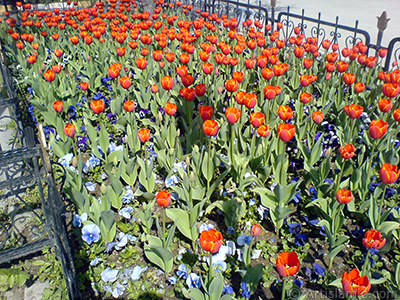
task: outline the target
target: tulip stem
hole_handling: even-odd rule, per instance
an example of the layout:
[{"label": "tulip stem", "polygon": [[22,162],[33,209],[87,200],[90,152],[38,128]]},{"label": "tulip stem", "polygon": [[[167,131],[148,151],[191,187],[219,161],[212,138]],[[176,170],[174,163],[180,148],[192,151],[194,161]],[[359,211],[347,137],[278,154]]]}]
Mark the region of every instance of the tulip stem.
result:
[{"label": "tulip stem", "polygon": [[363,267],[361,272],[361,276],[367,275],[369,274],[366,274],[369,268],[370,262],[370,258],[369,260],[371,249],[368,249],[368,252],[365,259]]},{"label": "tulip stem", "polygon": [[287,284],[288,277],[284,277],[283,285],[282,289],[281,300],[285,300],[286,296],[286,292]]},{"label": "tulip stem", "polygon": [[166,224],[165,226],[166,222],[166,212],[165,208],[161,209],[163,210],[163,245],[165,249],[167,245],[166,244]]},{"label": "tulip stem", "polygon": [[208,280],[208,284],[207,282],[208,286],[209,286],[213,277],[213,276],[212,272],[213,274],[212,258],[213,255],[210,251],[209,259],[209,263],[210,263],[209,267]]}]

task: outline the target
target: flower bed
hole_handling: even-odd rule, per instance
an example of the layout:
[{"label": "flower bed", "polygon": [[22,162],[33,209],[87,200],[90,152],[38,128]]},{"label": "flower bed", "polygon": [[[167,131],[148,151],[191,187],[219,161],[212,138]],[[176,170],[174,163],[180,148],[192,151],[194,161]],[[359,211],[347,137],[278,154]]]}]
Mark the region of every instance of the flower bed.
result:
[{"label": "flower bed", "polygon": [[[42,123],[53,160],[62,164],[66,171],[65,196],[75,207],[76,244],[82,283],[89,282],[96,294],[134,299],[149,297],[205,299],[275,298],[300,299],[367,295],[384,300],[400,291],[398,184],[400,108],[398,102],[400,70],[383,73],[380,64],[386,49],[379,50],[379,57],[367,56],[367,46],[360,42],[351,49],[341,49],[331,41],[304,36],[299,28],[294,28],[295,36],[286,41],[280,39],[281,22],[276,30],[256,20],[239,21],[197,10],[195,20],[191,5],[158,3],[154,13],[138,13],[135,1],[111,1],[107,12],[102,2],[91,8],[37,12],[24,5],[20,27],[12,17],[1,23],[7,60],[23,96],[27,114],[35,124]],[[93,298],[90,286],[84,289]]]}]

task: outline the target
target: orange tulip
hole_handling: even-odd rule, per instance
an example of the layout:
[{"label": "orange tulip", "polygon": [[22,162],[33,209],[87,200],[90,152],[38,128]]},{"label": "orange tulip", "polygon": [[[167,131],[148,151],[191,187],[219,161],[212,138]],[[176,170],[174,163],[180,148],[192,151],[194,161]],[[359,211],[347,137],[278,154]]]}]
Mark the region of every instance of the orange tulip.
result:
[{"label": "orange tulip", "polygon": [[312,121],[313,119],[314,123],[319,124],[323,121],[324,117],[324,116],[323,112],[319,111],[314,111],[312,114]]},{"label": "orange tulip", "polygon": [[141,143],[143,143],[147,142],[150,138],[150,130],[146,128],[143,128],[139,130],[138,133],[139,141],[140,139]]},{"label": "orange tulip", "polygon": [[144,57],[140,57],[142,58],[138,58],[136,61],[136,64],[138,68],[142,70],[146,69],[148,63],[146,59]]},{"label": "orange tulip", "polygon": [[381,168],[379,173],[380,179],[384,184],[390,184],[395,183],[398,179],[400,175],[400,169],[399,171],[397,165],[390,165],[389,163],[385,163]]},{"label": "orange tulip", "polygon": [[368,249],[378,249],[382,248],[385,244],[386,242],[386,238],[382,238],[382,234],[378,231],[374,229],[370,230],[368,230],[365,234],[365,235],[362,241],[363,245]]},{"label": "orange tulip", "polygon": [[90,85],[86,82],[81,82],[80,85],[81,90],[84,91],[88,90],[89,86]]},{"label": "orange tulip", "polygon": [[[244,93],[243,96],[243,103],[246,107],[250,109],[254,108],[257,103],[257,98],[256,94],[252,93]],[[238,103],[240,104],[239,101]]]},{"label": "orange tulip", "polygon": [[156,198],[157,204],[161,207],[165,208],[170,205],[171,201],[171,196],[169,192],[165,190],[162,190],[157,193]]},{"label": "orange tulip", "polygon": [[37,59],[36,60],[36,56],[32,55],[30,57],[29,55],[26,59],[29,64],[33,64],[35,63]]},{"label": "orange tulip", "polygon": [[233,92],[237,91],[239,83],[234,79],[228,79],[225,83],[225,89],[229,92],[233,93]]},{"label": "orange tulip", "polygon": [[390,110],[393,106],[393,101],[392,103],[391,99],[381,99],[378,104],[378,106],[379,110],[385,113],[390,111]]},{"label": "orange tulip", "polygon": [[250,115],[250,123],[256,128],[260,127],[264,122],[265,120],[265,115],[263,113],[259,112],[255,112]]},{"label": "orange tulip", "polygon": [[206,135],[211,136],[216,136],[218,132],[219,128],[218,123],[214,120],[211,119],[209,120],[204,121],[203,126],[203,131]]},{"label": "orange tulip", "polygon": [[306,92],[304,92],[300,94],[300,101],[304,104],[306,104],[312,100],[312,95]]},{"label": "orange tulip", "polygon": [[90,103],[90,107],[95,114],[98,114],[103,112],[105,108],[105,103],[101,100],[94,100],[94,101]]},{"label": "orange tulip", "polygon": [[353,195],[351,191],[349,190],[343,189],[339,189],[336,194],[336,198],[338,202],[342,204],[346,204],[352,201],[353,199]]},{"label": "orange tulip", "polygon": [[341,73],[345,73],[343,72],[347,71],[349,64],[346,62],[342,61],[338,61],[336,67],[338,72]]},{"label": "orange tulip", "polygon": [[253,237],[257,237],[260,233],[261,228],[260,227],[258,224],[254,224],[252,227],[251,232],[251,234]]},{"label": "orange tulip", "polygon": [[374,139],[378,139],[382,137],[386,134],[388,127],[388,123],[384,121],[379,119],[380,120],[372,120],[369,126],[369,135]]},{"label": "orange tulip", "polygon": [[271,85],[268,85],[264,87],[264,97],[269,100],[273,99],[277,94],[276,91],[275,87]]},{"label": "orange tulip", "polygon": [[257,133],[262,137],[268,137],[271,131],[271,128],[267,125],[262,125],[257,128]]},{"label": "orange tulip", "polygon": [[164,76],[161,80],[161,84],[164,90],[171,90],[173,87],[174,83],[174,79],[172,77],[168,76]]},{"label": "orange tulip", "polygon": [[206,75],[211,74],[214,68],[214,67],[211,63],[205,62],[202,66],[202,70]]},{"label": "orange tulip", "polygon": [[75,134],[76,130],[74,125],[72,124],[66,124],[64,128],[64,132],[66,136],[71,137],[73,137]]},{"label": "orange tulip", "polygon": [[365,85],[363,83],[359,82],[357,82],[354,87],[354,91],[357,93],[359,93],[365,90]]},{"label": "orange tulip", "polygon": [[122,77],[120,78],[120,82],[121,86],[125,89],[129,89],[129,88],[131,85],[131,79],[127,76]]},{"label": "orange tulip", "polygon": [[281,120],[288,120],[292,118],[294,113],[290,107],[288,106],[281,106],[283,105],[279,106],[277,111],[278,115]]},{"label": "orange tulip", "polygon": [[200,116],[203,121],[210,120],[212,116],[213,112],[213,108],[210,106],[201,106],[199,110]]},{"label": "orange tulip", "polygon": [[167,102],[167,103],[164,108],[165,113],[170,116],[174,116],[176,114],[177,110],[177,105],[175,103]]},{"label": "orange tulip", "polygon": [[196,94],[197,97],[201,97],[201,96],[205,95],[206,91],[206,87],[205,84],[199,84],[195,86],[195,90]]},{"label": "orange tulip", "polygon": [[350,118],[355,119],[360,117],[364,110],[363,106],[359,105],[352,104],[348,106],[343,107],[345,112]]},{"label": "orange tulip", "polygon": [[283,142],[287,142],[291,140],[294,136],[295,135],[296,129],[295,125],[287,123],[279,124],[277,131],[278,135],[278,136]]},{"label": "orange tulip", "polygon": [[343,80],[346,85],[351,85],[355,82],[356,78],[356,75],[352,73],[345,73],[343,76]]},{"label": "orange tulip", "polygon": [[53,70],[49,69],[50,70],[46,71],[43,75],[45,79],[47,82],[51,82],[55,80],[55,72]]},{"label": "orange tulip", "polygon": [[283,251],[285,252],[280,253],[276,261],[276,267],[278,272],[280,276],[285,277],[294,275],[298,272],[300,268],[300,264],[297,253],[293,252],[289,252]]},{"label": "orange tulip", "polygon": [[213,254],[217,253],[222,245],[223,239],[223,238],[222,234],[214,229],[211,229],[207,231],[203,231],[200,235],[200,244],[203,249],[204,250],[209,252]]},{"label": "orange tulip", "polygon": [[344,292],[349,295],[359,296],[368,293],[371,287],[369,280],[367,275],[364,275],[362,278],[358,269],[354,269],[348,273],[346,271],[343,275],[341,280]]},{"label": "orange tulip", "polygon": [[342,158],[347,159],[351,159],[355,154],[355,149],[354,145],[350,144],[349,144],[344,147],[341,146],[340,149],[340,154]]},{"label": "orange tulip", "polygon": [[395,121],[400,123],[400,108],[396,109],[393,113],[393,118]]},{"label": "orange tulip", "polygon": [[398,84],[392,83],[387,83],[383,85],[382,90],[383,94],[387,97],[392,98],[396,97],[400,92],[400,87]]},{"label": "orange tulip", "polygon": [[244,78],[244,74],[243,73],[238,71],[239,72],[235,72],[232,74],[233,78],[234,79],[239,83],[241,83],[242,82]]},{"label": "orange tulip", "polygon": [[241,110],[236,108],[237,107],[228,107],[225,111],[225,115],[229,123],[233,124],[237,122],[239,119],[241,115]]},{"label": "orange tulip", "polygon": [[53,109],[58,113],[62,112],[64,108],[64,106],[63,101],[59,100],[57,102],[56,100],[53,104]]},{"label": "orange tulip", "polygon": [[128,100],[124,102],[124,107],[125,111],[129,112],[133,112],[135,109],[135,103],[133,101],[129,100]]}]

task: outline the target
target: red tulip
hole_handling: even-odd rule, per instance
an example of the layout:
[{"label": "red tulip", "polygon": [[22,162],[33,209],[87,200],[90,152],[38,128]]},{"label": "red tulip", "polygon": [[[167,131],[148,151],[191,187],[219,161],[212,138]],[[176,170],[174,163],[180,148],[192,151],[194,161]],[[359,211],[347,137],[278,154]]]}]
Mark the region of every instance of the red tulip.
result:
[{"label": "red tulip", "polygon": [[36,60],[36,56],[32,55],[30,57],[29,55],[26,59],[29,64],[33,64],[35,63],[37,59]]},{"label": "red tulip", "polygon": [[140,139],[141,143],[143,143],[147,142],[150,138],[150,130],[146,128],[143,128],[139,130],[138,133],[139,141]]},{"label": "red tulip", "polygon": [[189,63],[190,59],[190,55],[186,53],[182,53],[179,58],[180,58],[180,60],[182,64],[186,64]]},{"label": "red tulip", "polygon": [[338,202],[342,204],[346,204],[352,201],[353,199],[353,195],[351,191],[349,190],[343,189],[339,189],[336,194],[336,198]]},{"label": "red tulip", "polygon": [[214,66],[210,63],[206,62],[202,65],[202,69],[203,71],[206,75],[211,74],[214,68]]},{"label": "red tulip", "polygon": [[211,136],[216,136],[218,132],[219,128],[218,123],[214,120],[211,119],[209,120],[204,121],[203,126],[203,131],[206,135]]},{"label": "red tulip", "polygon": [[386,134],[388,127],[388,123],[384,121],[379,119],[380,120],[374,120],[370,123],[369,128],[369,135],[374,139],[378,139],[382,137]]},{"label": "red tulip", "polygon": [[71,137],[73,137],[75,134],[76,130],[74,125],[72,124],[66,124],[64,128],[64,132],[66,136]]},{"label": "red tulip", "polygon": [[200,244],[203,249],[204,250],[214,254],[218,252],[221,246],[223,241],[223,237],[222,234],[214,229],[207,230],[209,231],[204,230],[200,235]]},{"label": "red tulip", "polygon": [[101,100],[94,100],[94,101],[90,103],[90,107],[95,114],[98,114],[103,112],[105,108],[105,105],[103,101]]},{"label": "red tulip", "polygon": [[142,70],[146,69],[148,63],[146,59],[144,57],[140,57],[142,58],[138,58],[136,61],[136,64],[138,68]]},{"label": "red tulip", "polygon": [[264,122],[265,120],[265,115],[263,113],[259,112],[255,112],[250,115],[250,123],[256,128],[260,127]]},{"label": "red tulip", "polygon": [[254,59],[246,59],[245,61],[245,65],[247,69],[252,69],[254,67],[255,63]]},{"label": "red tulip", "polygon": [[276,91],[275,87],[271,85],[268,85],[264,87],[264,97],[269,100],[273,99],[277,94]]},{"label": "red tulip", "polygon": [[387,53],[388,53],[388,49],[384,48],[382,48],[378,50],[378,56],[382,58],[386,57]]},{"label": "red tulip", "polygon": [[324,116],[323,112],[319,111],[314,111],[312,114],[312,121],[313,119],[314,123],[319,124],[323,121],[324,117]]},{"label": "red tulip", "polygon": [[192,101],[194,100],[196,96],[196,92],[194,88],[188,88],[186,87],[180,90],[180,94],[188,101]]},{"label": "red tulip", "polygon": [[229,92],[233,93],[233,92],[237,91],[239,83],[234,79],[228,79],[225,83],[225,89]]},{"label": "red tulip", "polygon": [[257,133],[262,137],[268,137],[271,131],[271,128],[267,125],[262,125],[257,128]]},{"label": "red tulip", "polygon": [[129,100],[128,100],[124,102],[124,107],[125,111],[129,112],[133,112],[135,109],[135,103],[133,101]]},{"label": "red tulip", "polygon": [[197,97],[201,97],[201,96],[205,95],[206,91],[206,87],[205,84],[199,84],[195,86],[195,90],[196,94]]},{"label": "red tulip", "polygon": [[294,113],[290,107],[288,106],[281,106],[283,105],[279,106],[277,111],[278,115],[281,120],[288,120],[292,118]]},{"label": "red tulip", "polygon": [[203,121],[210,120],[212,116],[213,112],[213,108],[210,106],[202,106],[201,108],[200,106],[199,112],[200,116]]},{"label": "red tulip", "polygon": [[374,229],[370,230],[368,230],[365,234],[365,235],[362,241],[363,245],[368,249],[378,249],[382,248],[385,244],[386,242],[386,238],[382,238],[382,234],[378,231]]},{"label": "red tulip", "polygon": [[336,67],[338,72],[341,73],[345,73],[343,72],[347,71],[349,64],[346,62],[342,61],[338,61]]},{"label": "red tulip", "polygon": [[283,251],[285,252],[280,253],[276,261],[276,267],[278,272],[280,276],[285,277],[291,276],[296,274],[299,270],[300,268],[300,264],[297,253],[293,252],[289,252]]},{"label": "red tulip", "polygon": [[117,50],[117,55],[120,56],[124,56],[126,52],[126,49],[123,47],[117,47],[116,52]]},{"label": "red tulip", "polygon": [[70,37],[69,38],[70,42],[75,45],[79,43],[79,37],[77,36],[72,36]]},{"label": "red tulip", "polygon": [[257,98],[256,94],[252,93],[244,93],[243,98],[243,103],[246,107],[250,109],[254,108],[257,103]]},{"label": "red tulip", "polygon": [[398,84],[392,83],[387,83],[383,85],[382,90],[383,94],[387,97],[392,98],[396,97],[400,92],[400,87]]},{"label": "red tulip", "polygon": [[303,57],[305,53],[305,49],[303,47],[299,46],[297,47],[295,47],[294,51],[294,55],[298,58],[299,58]]},{"label": "red tulip", "polygon": [[88,90],[89,86],[90,85],[86,82],[81,82],[80,85],[81,90],[84,91]]},{"label": "red tulip", "polygon": [[393,113],[393,118],[395,121],[400,123],[400,108],[396,109]]},{"label": "red tulip", "polygon": [[171,201],[171,195],[168,191],[164,190],[162,190],[157,193],[156,198],[157,204],[161,207],[165,208],[170,205]]},{"label": "red tulip", "polygon": [[304,58],[303,63],[304,68],[309,69],[311,68],[313,64],[313,60],[309,59],[305,59]]},{"label": "red tulip", "polygon": [[176,68],[176,72],[181,78],[187,75],[188,74],[188,70],[187,66],[180,66]]},{"label": "red tulip", "polygon": [[189,87],[190,86],[194,83],[194,79],[192,75],[186,74],[186,75],[181,77],[182,83],[185,87]]},{"label": "red tulip", "polygon": [[270,80],[275,74],[274,70],[270,68],[264,68],[262,71],[262,77],[267,80]]},{"label": "red tulip", "polygon": [[395,183],[398,179],[400,175],[400,169],[399,171],[397,165],[390,165],[389,163],[385,163],[381,168],[379,173],[380,179],[384,184],[390,184]]},{"label": "red tulip", "polygon": [[359,105],[352,104],[348,106],[343,107],[345,112],[350,118],[355,119],[360,117],[364,110],[363,106]]},{"label": "red tulip", "polygon": [[343,76],[343,81],[344,81],[346,85],[351,85],[355,82],[356,78],[356,75],[352,73],[345,73]]},{"label": "red tulip", "polygon": [[163,59],[163,51],[161,50],[156,50],[154,51],[153,52],[153,58],[154,60],[159,62],[160,61]]},{"label": "red tulip", "polygon": [[237,107],[228,107],[225,111],[225,115],[229,123],[233,124],[237,122],[239,119],[241,115],[241,110],[236,108]]},{"label": "red tulip", "polygon": [[306,104],[312,100],[312,95],[306,92],[304,92],[300,94],[300,101],[304,104]]},{"label": "red tulip", "polygon": [[354,87],[354,91],[357,93],[363,92],[365,89],[365,85],[363,83],[359,82],[357,82]]},{"label": "red tulip", "polygon": [[63,111],[64,107],[63,101],[59,100],[57,102],[56,100],[53,104],[53,108],[57,113],[61,113]]},{"label": "red tulip", "polygon": [[295,135],[296,129],[295,125],[287,123],[279,124],[277,131],[278,135],[278,136],[283,142],[287,142],[291,140],[294,136]]},{"label": "red tulip", "polygon": [[239,72],[235,72],[232,74],[233,78],[234,79],[239,83],[241,83],[242,82],[244,78],[244,74],[243,73],[238,71]]},{"label": "red tulip", "polygon": [[371,287],[367,274],[362,277],[361,278],[359,270],[358,269],[354,269],[348,273],[346,271],[343,275],[341,280],[344,292],[349,295],[359,296],[368,293]]},{"label": "red tulip", "polygon": [[301,75],[300,78],[300,84],[304,87],[306,87],[312,83],[313,81],[312,77],[309,75]]},{"label": "red tulip", "polygon": [[351,159],[355,154],[355,149],[354,145],[350,144],[349,144],[344,147],[341,146],[340,149],[340,154],[342,158],[347,159]]}]

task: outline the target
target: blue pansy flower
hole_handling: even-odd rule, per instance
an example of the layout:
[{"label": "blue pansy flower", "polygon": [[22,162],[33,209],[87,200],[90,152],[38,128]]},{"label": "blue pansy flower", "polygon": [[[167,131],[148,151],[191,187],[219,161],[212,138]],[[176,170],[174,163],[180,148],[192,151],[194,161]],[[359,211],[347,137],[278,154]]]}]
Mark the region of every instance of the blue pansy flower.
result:
[{"label": "blue pansy flower", "polygon": [[112,269],[108,268],[101,272],[101,279],[105,282],[112,282],[116,281],[119,273],[120,272],[116,269]]},{"label": "blue pansy flower", "polygon": [[227,229],[227,233],[232,235],[235,234],[235,231],[233,227],[231,226],[230,225]]},{"label": "blue pansy flower", "polygon": [[87,213],[84,213],[80,216],[79,214],[75,214],[74,218],[73,219],[73,226],[77,227],[81,227],[83,222],[87,221],[88,217]]},{"label": "blue pansy flower", "polygon": [[82,238],[86,243],[90,245],[90,244],[98,242],[100,239],[100,228],[95,224],[88,224],[83,227],[81,231],[82,233]]},{"label": "blue pansy flower", "polygon": [[175,175],[174,175],[170,177],[165,180],[165,186],[168,187],[174,186],[176,184],[180,181],[178,177]]},{"label": "blue pansy flower", "polygon": [[172,276],[168,278],[168,282],[172,285],[176,284],[177,280],[178,279],[174,276]]},{"label": "blue pansy flower", "polygon": [[300,279],[301,280],[295,279],[294,278],[293,283],[294,283],[300,288],[304,285],[304,281]]},{"label": "blue pansy flower", "polygon": [[113,289],[108,285],[104,285],[104,290],[110,292],[114,298],[118,298],[124,293],[125,289],[125,287],[118,282],[117,283],[115,289]]},{"label": "blue pansy flower", "polygon": [[186,280],[186,284],[187,284],[189,288],[199,288],[201,287],[201,283],[200,278],[196,273],[192,273],[190,274],[189,274]]},{"label": "blue pansy flower", "polygon": [[103,259],[98,257],[97,257],[90,262],[90,266],[94,266],[98,265],[102,260],[103,262]]},{"label": "blue pansy flower", "polygon": [[176,275],[177,274],[179,279],[186,279],[188,275],[188,270],[186,266],[187,265],[181,264],[178,266],[178,270],[176,271]]},{"label": "blue pansy flower", "polygon": [[133,207],[124,207],[120,209],[119,214],[121,216],[127,219],[131,219],[131,214],[129,213],[133,212]]},{"label": "blue pansy flower", "polygon": [[250,235],[240,235],[237,240],[237,244],[240,246],[243,246],[245,244],[250,245],[252,238],[252,236]]},{"label": "blue pansy flower", "polygon": [[144,273],[147,269],[148,268],[147,266],[143,268],[139,266],[135,266],[134,268],[130,267],[131,268],[126,268],[124,271],[124,275],[129,278],[133,281],[138,281],[142,273]]},{"label": "blue pansy flower", "polygon": [[290,223],[289,225],[288,223],[289,230],[288,228],[289,233],[297,234],[300,233],[301,229],[301,224],[297,223]]},{"label": "blue pansy flower", "polygon": [[122,198],[122,203],[125,204],[129,204],[134,197],[133,194],[133,192],[130,186],[126,186],[126,193]]},{"label": "blue pansy flower", "polygon": [[230,285],[224,285],[223,290],[223,294],[233,294],[234,290],[233,292],[233,287]]},{"label": "blue pansy flower", "polygon": [[323,267],[316,263],[313,266],[316,273],[320,276],[325,277],[325,273],[326,271]]},{"label": "blue pansy flower", "polygon": [[96,187],[96,186],[93,182],[89,181],[85,183],[85,186],[89,192],[94,192]]},{"label": "blue pansy flower", "polygon": [[246,298],[250,298],[251,294],[249,288],[249,286],[244,282],[242,282],[241,284],[242,294],[241,292],[242,296],[242,297]]},{"label": "blue pansy flower", "polygon": [[307,235],[300,233],[301,234],[296,234],[295,237],[295,244],[298,246],[303,247],[308,239]]}]

